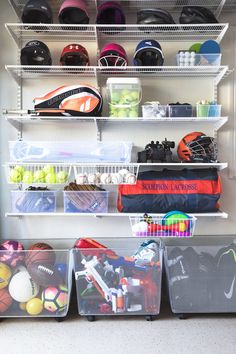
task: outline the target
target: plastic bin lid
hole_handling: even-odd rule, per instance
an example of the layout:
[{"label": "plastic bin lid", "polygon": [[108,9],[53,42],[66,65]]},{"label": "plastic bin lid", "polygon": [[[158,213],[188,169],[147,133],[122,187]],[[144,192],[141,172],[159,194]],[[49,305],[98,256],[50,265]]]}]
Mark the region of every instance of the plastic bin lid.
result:
[{"label": "plastic bin lid", "polygon": [[107,80],[107,84],[132,84],[141,85],[141,82],[139,78],[115,78],[111,77],[113,78],[108,78]]}]

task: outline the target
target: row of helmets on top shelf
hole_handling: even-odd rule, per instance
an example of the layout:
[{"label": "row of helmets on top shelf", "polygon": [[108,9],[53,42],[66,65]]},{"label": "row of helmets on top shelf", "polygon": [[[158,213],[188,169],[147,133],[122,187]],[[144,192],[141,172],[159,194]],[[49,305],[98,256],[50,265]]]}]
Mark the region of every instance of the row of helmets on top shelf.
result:
[{"label": "row of helmets on top shelf", "polygon": [[[64,0],[61,6],[58,10],[58,19],[61,24],[88,24],[90,20],[86,4],[83,0]],[[53,23],[53,15],[52,10],[48,2],[44,0],[29,0],[24,7],[22,15],[22,23]],[[120,3],[116,1],[107,1],[100,4],[97,9],[96,22],[98,24],[103,24],[122,25],[126,23],[126,17],[124,12]],[[209,9],[199,6],[184,6],[179,19],[180,24],[197,24],[218,23],[217,19]],[[169,12],[163,9],[155,8],[146,8],[137,12],[137,24],[143,25],[158,24],[173,24],[175,23],[173,18]]]},{"label": "row of helmets on top shelf", "polygon": [[[221,63],[221,49],[218,43],[213,40],[208,40],[203,43],[195,43],[186,50],[181,48],[177,54],[176,63],[180,66],[186,66],[205,65],[219,66]],[[153,39],[144,39],[137,44],[133,57],[133,66],[162,66],[164,63],[164,55],[160,43]],[[52,57],[48,46],[43,42],[36,40],[30,40],[21,50],[21,55],[20,60],[22,65],[28,66],[31,65],[37,66],[41,65],[45,66],[52,65]],[[120,45],[116,43],[109,43],[104,46],[101,51],[98,58],[98,66],[128,66],[128,57],[124,48]],[[90,66],[90,59],[87,49],[80,44],[72,43],[63,48],[59,63],[64,66]]]}]

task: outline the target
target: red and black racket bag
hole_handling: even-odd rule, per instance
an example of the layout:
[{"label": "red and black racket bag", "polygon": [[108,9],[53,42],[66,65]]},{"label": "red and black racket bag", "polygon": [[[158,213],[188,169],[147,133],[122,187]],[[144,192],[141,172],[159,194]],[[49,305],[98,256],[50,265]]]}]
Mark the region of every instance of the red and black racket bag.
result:
[{"label": "red and black racket bag", "polygon": [[149,213],[165,213],[174,210],[178,210],[189,213],[212,212],[217,211],[219,207],[218,203],[221,193],[221,182],[216,168],[208,169],[188,169],[178,170],[148,171],[139,173],[136,185],[120,185],[118,193],[118,209],[120,212]]}]

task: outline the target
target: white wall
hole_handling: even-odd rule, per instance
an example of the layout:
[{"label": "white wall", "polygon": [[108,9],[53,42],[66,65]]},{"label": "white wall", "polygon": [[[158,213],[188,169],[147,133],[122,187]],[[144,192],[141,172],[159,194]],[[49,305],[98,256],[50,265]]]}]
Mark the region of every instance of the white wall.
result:
[{"label": "white wall", "polygon": [[[43,238],[52,237],[67,238],[83,236],[131,236],[131,232],[128,218],[122,217],[105,218],[83,217],[43,217],[5,218],[5,212],[10,211],[10,189],[6,182],[3,167],[1,173],[1,238]],[[219,132],[219,151],[221,161],[230,161],[230,168],[222,173],[223,194],[221,200],[221,209],[229,213],[229,220],[223,220],[216,218],[199,219],[197,224],[196,235],[210,235],[235,234],[236,218],[236,180],[229,179],[229,175],[234,173],[232,130],[234,126],[233,74],[232,76],[224,81],[220,89],[220,100],[223,105],[223,111],[225,115],[229,115],[229,123]],[[164,103],[179,101],[189,102],[194,104],[201,98],[212,98],[212,82],[207,79],[170,79],[166,80],[154,78],[150,79],[142,79],[144,101],[157,99]],[[147,124],[144,131],[142,124],[129,124],[115,125],[107,124],[103,132],[103,140],[132,140],[136,148],[142,149],[146,143],[153,139],[162,139],[166,137],[177,141],[188,132],[198,130],[201,126],[174,125],[167,125],[163,126],[152,124]],[[17,48],[14,42],[9,36],[4,27],[4,22],[16,22],[14,14],[6,0],[1,8],[0,19],[0,33],[1,53],[0,58],[1,68],[0,75],[1,93],[0,108],[16,108],[16,85],[4,69],[4,64],[16,64]],[[95,127],[91,124],[51,124],[41,125],[34,124],[24,126],[24,139],[62,140],[96,138]],[[68,79],[32,80],[24,81],[24,96],[23,107],[28,108],[33,107],[32,98],[64,83],[69,83],[77,82],[77,79],[69,77]],[[1,123],[1,165],[9,160],[8,147],[8,140],[17,140],[17,132],[2,116]],[[223,64],[235,65],[236,31],[232,26],[222,43],[223,53]],[[162,43],[166,58],[166,65],[173,64],[174,55],[179,49],[188,48],[189,43]],[[49,43],[54,59],[58,57],[65,43]],[[135,42],[122,43],[127,48],[130,59],[135,47]],[[87,45],[93,63],[95,63],[96,50],[92,51],[92,46]],[[211,127],[203,125],[200,130],[208,134],[212,133]],[[82,78],[80,82],[91,82]],[[222,22],[228,19],[226,18],[222,17]]]}]

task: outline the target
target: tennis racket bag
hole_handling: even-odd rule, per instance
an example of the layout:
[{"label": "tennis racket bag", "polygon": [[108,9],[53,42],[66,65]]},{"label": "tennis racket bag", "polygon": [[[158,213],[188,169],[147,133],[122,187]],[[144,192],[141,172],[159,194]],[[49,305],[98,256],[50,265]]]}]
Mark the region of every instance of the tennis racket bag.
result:
[{"label": "tennis racket bag", "polygon": [[161,213],[165,213],[171,210],[178,210],[191,213],[204,212],[213,212],[217,211],[219,207],[218,203],[221,193],[221,183],[216,168],[208,169],[188,169],[178,170],[148,171],[139,173],[136,185],[120,185],[118,193],[118,209],[120,212]]}]

